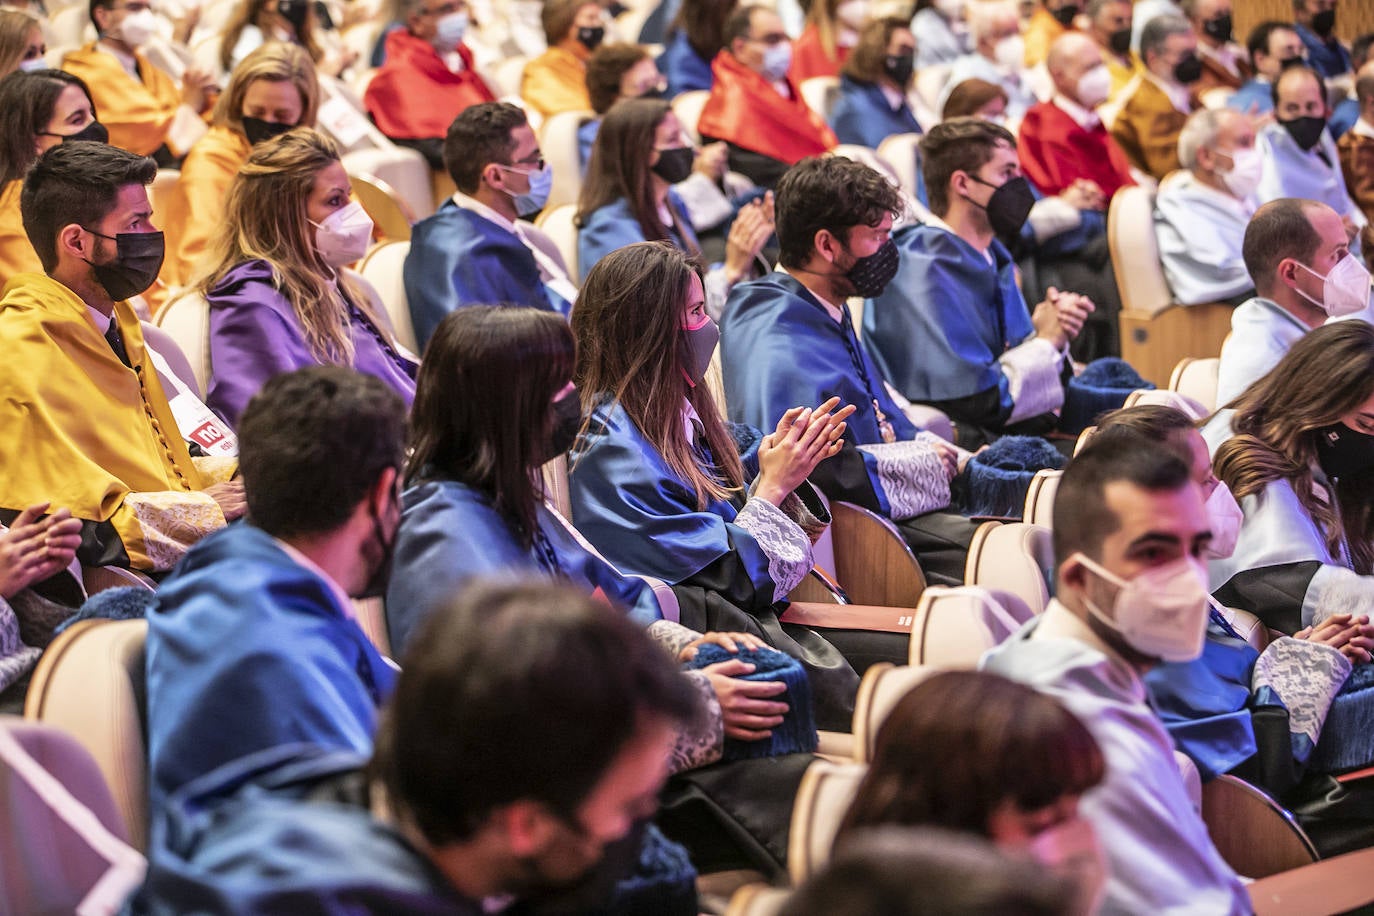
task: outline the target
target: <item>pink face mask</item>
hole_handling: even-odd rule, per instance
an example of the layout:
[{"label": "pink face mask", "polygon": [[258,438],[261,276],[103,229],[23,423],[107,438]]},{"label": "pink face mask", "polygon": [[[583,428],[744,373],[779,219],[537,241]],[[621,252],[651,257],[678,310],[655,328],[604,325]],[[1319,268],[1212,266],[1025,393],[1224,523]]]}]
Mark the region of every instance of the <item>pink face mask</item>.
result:
[{"label": "pink face mask", "polygon": [[1031,857],[1055,872],[1071,879],[1076,884],[1077,894],[1073,913],[1078,914],[1092,914],[1098,911],[1103,900],[1108,873],[1107,862],[1092,824],[1082,817],[1073,817],[1040,832],[1030,840],[1027,849]]}]

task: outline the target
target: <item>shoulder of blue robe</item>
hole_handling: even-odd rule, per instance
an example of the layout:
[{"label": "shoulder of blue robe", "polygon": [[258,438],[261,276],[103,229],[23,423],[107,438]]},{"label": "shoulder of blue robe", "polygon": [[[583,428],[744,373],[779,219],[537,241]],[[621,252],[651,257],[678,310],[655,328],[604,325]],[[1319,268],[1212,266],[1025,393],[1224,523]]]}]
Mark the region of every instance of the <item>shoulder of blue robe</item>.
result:
[{"label": "shoulder of blue robe", "polygon": [[242,755],[283,743],[301,742],[370,753],[378,708],[394,686],[395,674],[352,618],[346,617],[328,584],[290,558],[268,534],[245,523],[237,523],[197,543],[160,587],[158,605],[148,614],[147,660],[151,793],[155,801],[191,779]]},{"label": "shoulder of blue robe", "polygon": [[1352,128],[1360,116],[1360,109],[1358,99],[1347,97],[1340,100],[1335,107],[1331,116],[1328,126],[1331,135],[1338,139]]},{"label": "shoulder of blue robe", "polygon": [[307,745],[279,746],[226,765],[178,793],[155,817],[147,878],[129,905],[135,914],[203,913],[208,914],[344,914],[398,912],[452,916],[480,916],[480,904],[461,898],[440,872],[393,828],[375,819],[361,804],[313,797],[313,791],[339,780],[352,778],[368,764],[365,756],[338,752],[328,753]]},{"label": "shoulder of blue robe", "polygon": [[558,311],[543,283],[534,257],[517,236],[491,221],[448,201],[433,215],[415,225],[403,271],[404,286],[418,343],[422,347],[440,321],[455,308],[478,304],[509,304]]},{"label": "shoulder of blue robe", "polygon": [[579,164],[580,171],[584,178],[596,137],[599,132],[601,121],[600,116],[583,122],[578,128],[577,133]]},{"label": "shoulder of blue robe", "polygon": [[685,30],[677,30],[669,36],[663,52],[657,60],[658,69],[666,76],[668,84],[667,93],[670,98],[687,91],[710,90],[714,81],[710,61],[700,57],[690,45]]},{"label": "shoulder of blue robe", "polygon": [[998,361],[1009,345],[1017,345],[1033,331],[1028,310],[1016,286],[1014,264],[1004,246],[994,239],[991,249],[995,265],[954,233],[935,226],[919,224],[897,230],[893,235],[899,251],[899,271],[880,296],[870,301],[863,318],[865,342],[886,379],[912,401],[946,401],[997,389],[1004,410],[1011,406],[1008,384]]},{"label": "shoulder of blue robe", "polygon": [[698,511],[694,492],[668,468],[663,456],[647,442],[619,405],[602,406],[593,411],[586,434],[580,438],[570,458],[570,492],[576,528],[612,563],[624,573],[651,576],[676,586],[733,552],[747,569],[755,590],[750,605],[765,607],[774,603],[768,557],[749,533],[733,523],[738,510],[729,501],[715,501]]},{"label": "shoulder of blue robe", "polygon": [[922,133],[909,107],[904,104],[894,113],[878,84],[859,82],[846,75],[841,75],[840,96],[831,115],[831,126],[840,142],[876,148],[888,136],[901,133]]},{"label": "shoulder of blue robe", "polygon": [[1249,112],[1253,109],[1257,114],[1264,114],[1272,111],[1273,106],[1270,85],[1257,79],[1251,79],[1243,84],[1230,98],[1227,103],[1227,107],[1236,110]]},{"label": "shoulder of blue robe", "polygon": [[[485,495],[455,480],[429,480],[407,489],[403,496],[403,515],[395,547],[393,566],[386,597],[388,628],[393,647],[403,647],[424,619],[453,596],[473,576],[547,575],[534,556],[520,545],[507,521],[497,512]],[[630,609],[631,615],[647,624],[660,616],[651,590],[640,580],[620,576],[612,567],[584,549],[560,523],[540,507],[540,523],[565,575],[589,591],[600,587],[609,598]]]},{"label": "shoulder of blue robe", "polygon": [[[594,211],[588,216],[586,224],[580,227],[578,234],[578,265],[584,282],[591,269],[602,257],[619,248],[646,240],[643,228],[633,212],[627,199],[621,198]],[[670,189],[668,193],[668,201],[695,243],[695,235],[684,204],[676,192]],[[685,240],[677,237],[669,226],[669,238],[681,249],[686,250]]]}]

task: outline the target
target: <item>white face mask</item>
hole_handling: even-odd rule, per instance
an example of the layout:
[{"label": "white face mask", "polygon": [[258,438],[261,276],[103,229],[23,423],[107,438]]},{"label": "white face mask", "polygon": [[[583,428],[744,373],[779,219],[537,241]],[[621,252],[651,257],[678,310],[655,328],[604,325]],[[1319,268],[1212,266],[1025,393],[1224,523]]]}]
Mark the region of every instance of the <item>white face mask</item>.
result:
[{"label": "white face mask", "polygon": [[1095,913],[1099,911],[1104,897],[1108,871],[1106,858],[1092,823],[1081,817],[1074,817],[1041,831],[1032,838],[1028,846],[1028,853],[1037,861],[1056,873],[1071,878],[1077,890],[1075,913]]},{"label": "white face mask", "polygon": [[470,23],[468,14],[464,11],[458,11],[444,16],[438,20],[436,27],[437,31],[433,43],[438,50],[445,52],[456,50],[463,40]]},{"label": "white face mask", "polygon": [[128,14],[120,25],[118,37],[133,48],[141,47],[153,34],[157,25],[156,15],[149,9]]},{"label": "white face mask", "polygon": [[1006,70],[1019,71],[1025,67],[1025,47],[1023,38],[1018,34],[1003,38],[995,45],[994,56],[997,64]]},{"label": "white face mask", "polygon": [[316,227],[316,248],[322,258],[330,267],[337,269],[361,259],[366,252],[372,240],[373,222],[358,202],[354,201],[332,213],[321,223],[310,222]]},{"label": "white face mask", "polygon": [[867,20],[869,9],[869,0],[845,0],[836,7],[836,17],[839,22],[848,27],[855,30],[861,29]]},{"label": "white face mask", "polygon": [[1171,662],[1185,662],[1197,658],[1202,652],[1209,614],[1207,575],[1201,563],[1190,556],[1184,556],[1166,564],[1148,569],[1129,580],[1124,580],[1081,553],[1075,553],[1074,558],[1099,577],[1119,588],[1110,616],[1084,595],[1084,601],[1090,612],[1103,623],[1119,633],[1126,643],[1141,654]]},{"label": "white face mask", "polygon": [[18,66],[19,70],[25,72],[32,72],[47,68],[47,64],[44,58],[41,56],[28,60],[21,61]]},{"label": "white face mask", "polygon": [[1305,270],[1324,281],[1322,301],[1318,301],[1298,288],[1294,287],[1301,296],[1323,310],[1330,318],[1338,318],[1350,315],[1365,309],[1369,303],[1371,288],[1370,274],[1353,254],[1348,253],[1324,277],[1306,265],[1298,264]]},{"label": "white face mask", "polygon": [[792,59],[792,45],[785,41],[765,49],[763,57],[763,75],[771,81],[776,82],[786,78]]},{"label": "white face mask", "polygon": [[1079,104],[1087,108],[1092,109],[1107,101],[1110,93],[1111,79],[1110,74],[1106,66],[1101,64],[1082,74],[1076,85],[1077,100]]},{"label": "white face mask", "polygon": [[1235,197],[1245,199],[1255,192],[1260,182],[1263,163],[1261,153],[1253,147],[1229,152],[1233,164],[1229,171],[1221,174],[1222,181]]},{"label": "white face mask", "polygon": [[1210,544],[1206,551],[1210,559],[1222,559],[1230,557],[1235,550],[1241,526],[1244,520],[1243,512],[1225,482],[1219,482],[1205,503],[1212,535]]}]

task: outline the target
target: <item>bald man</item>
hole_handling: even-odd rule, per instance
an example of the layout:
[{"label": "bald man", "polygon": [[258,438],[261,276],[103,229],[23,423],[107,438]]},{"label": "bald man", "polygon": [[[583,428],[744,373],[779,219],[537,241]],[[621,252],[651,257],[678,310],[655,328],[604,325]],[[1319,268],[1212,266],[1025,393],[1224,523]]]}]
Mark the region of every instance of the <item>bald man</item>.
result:
[{"label": "bald man", "polygon": [[1056,93],[1050,101],[1033,105],[1025,114],[1020,130],[1019,158],[1026,176],[1047,195],[1058,195],[1078,181],[1092,182],[1108,201],[1120,187],[1134,184],[1126,156],[1109,133],[1094,109],[1107,99],[1111,79],[1098,44],[1081,32],[1066,32],[1052,43],[1045,62]]}]

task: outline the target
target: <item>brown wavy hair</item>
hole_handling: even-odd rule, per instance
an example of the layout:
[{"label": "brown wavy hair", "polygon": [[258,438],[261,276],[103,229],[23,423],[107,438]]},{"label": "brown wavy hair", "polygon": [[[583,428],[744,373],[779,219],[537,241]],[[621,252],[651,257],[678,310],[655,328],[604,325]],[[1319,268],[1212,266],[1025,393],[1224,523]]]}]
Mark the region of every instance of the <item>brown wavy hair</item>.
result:
[{"label": "brown wavy hair", "polygon": [[1302,506],[1321,530],[1332,556],[1339,556],[1343,536],[1349,548],[1355,571],[1364,576],[1374,572],[1374,474],[1367,473],[1334,482],[1335,504],[1321,500],[1313,494],[1313,467],[1317,460],[1318,430],[1335,424],[1374,396],[1374,326],[1354,319],[1319,328],[1304,335],[1269,373],[1252,384],[1226,407],[1236,410],[1231,423],[1234,435],[1220,446],[1213,458],[1214,473],[1239,498],[1261,492],[1272,481],[1288,482]]},{"label": "brown wavy hair", "polygon": [[[271,31],[265,25],[266,16],[276,15],[276,0],[242,0],[239,6],[229,17],[221,34],[221,43],[219,53],[219,62],[223,71],[230,72],[233,68],[233,53],[244,29],[251,24],[261,29],[265,40],[271,40]],[[308,7],[303,34],[295,35],[296,40],[309,54],[312,60],[317,64],[324,58],[324,52],[315,35],[316,17],[313,2]]]},{"label": "brown wavy hair", "polygon": [[[575,380],[581,394],[584,417],[607,402],[620,404],[643,436],[663,456],[670,470],[695,492],[699,510],[713,500],[728,499],[743,488],[743,472],[738,452],[705,379],[690,387],[686,375],[689,362],[686,333],[682,328],[684,307],[692,276],[702,279],[701,263],[668,242],[634,243],[607,254],[592,269],[581,288],[570,318],[577,345]],[[699,415],[715,467],[701,466],[683,427],[683,398],[687,399]]]},{"label": "brown wavy hair", "polygon": [[243,133],[242,117],[246,94],[253,83],[262,80],[270,82],[290,82],[300,95],[302,113],[297,127],[314,127],[319,104],[319,87],[314,63],[305,49],[294,44],[270,40],[246,56],[234,70],[227,86],[217,101],[213,111],[212,122],[217,126],[227,127],[239,134]]}]

